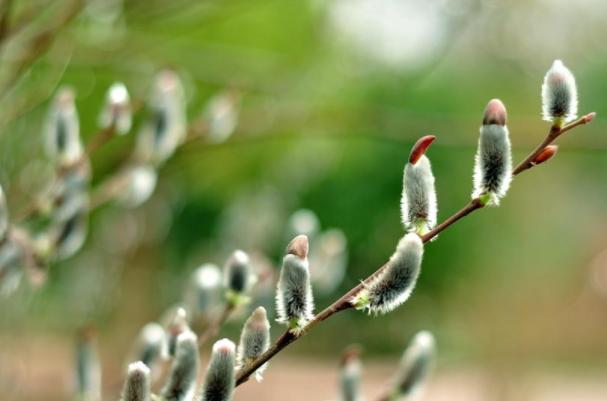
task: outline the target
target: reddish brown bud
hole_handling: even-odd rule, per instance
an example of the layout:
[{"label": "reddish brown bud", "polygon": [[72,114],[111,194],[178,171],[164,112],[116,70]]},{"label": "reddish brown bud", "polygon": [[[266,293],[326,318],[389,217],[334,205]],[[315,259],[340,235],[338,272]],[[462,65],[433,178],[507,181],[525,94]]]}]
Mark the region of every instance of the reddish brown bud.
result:
[{"label": "reddish brown bud", "polygon": [[592,112],[584,117],[585,123],[589,123],[590,122],[595,118],[597,113],[596,112]]},{"label": "reddish brown bud", "polygon": [[424,155],[430,145],[436,138],[435,136],[429,135],[421,138],[417,141],[413,147],[408,161],[412,164],[416,164],[418,162],[422,155]]},{"label": "reddish brown bud", "polygon": [[506,109],[503,103],[498,99],[492,99],[487,105],[483,115],[483,125],[498,125],[505,126],[507,121],[507,114]]},{"label": "reddish brown bud", "polygon": [[556,153],[558,149],[558,145],[549,145],[538,155],[534,158],[533,163],[536,165],[543,163],[552,158]]},{"label": "reddish brown bud", "polygon": [[306,260],[309,248],[309,244],[307,236],[303,235],[299,235],[292,240],[289,244],[286,249],[286,254],[292,254],[298,256],[302,259]]}]

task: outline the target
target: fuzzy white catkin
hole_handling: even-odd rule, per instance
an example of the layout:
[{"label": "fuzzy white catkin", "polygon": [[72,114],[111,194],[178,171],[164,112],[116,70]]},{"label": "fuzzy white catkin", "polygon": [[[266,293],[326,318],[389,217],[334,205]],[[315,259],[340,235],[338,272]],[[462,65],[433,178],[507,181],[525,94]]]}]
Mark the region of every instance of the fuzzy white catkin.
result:
[{"label": "fuzzy white catkin", "polygon": [[80,336],[77,347],[77,364],[76,368],[77,384],[77,391],[80,398],[84,401],[97,401],[101,400],[101,367],[98,354],[97,345],[94,333],[88,329],[84,329]]},{"label": "fuzzy white catkin", "polygon": [[358,358],[348,358],[345,362],[341,370],[340,385],[341,392],[340,401],[361,401],[360,390],[360,378],[362,370],[362,364]]},{"label": "fuzzy white catkin", "polygon": [[54,251],[55,257],[59,260],[63,260],[68,258],[75,254],[83,245],[86,239],[88,228],[88,213],[84,208],[77,211],[68,218],[57,225],[54,233],[53,240]]},{"label": "fuzzy white catkin", "polygon": [[437,215],[437,199],[435,187],[435,179],[431,169],[431,165],[429,159],[423,154],[415,164],[407,163],[404,170],[403,185],[403,190],[401,200],[401,215],[403,224],[406,229],[417,223],[425,223],[422,234],[435,227]]},{"label": "fuzzy white catkin", "polygon": [[560,125],[571,121],[577,118],[578,102],[577,90],[574,76],[570,70],[563,65],[562,61],[556,60],[545,76],[542,88],[542,112],[544,120],[550,122]]},{"label": "fuzzy white catkin", "polygon": [[149,199],[153,194],[157,184],[158,173],[154,167],[144,163],[129,166],[122,170],[120,178],[122,185],[116,194],[116,198],[119,204],[128,208],[135,208],[141,205]]},{"label": "fuzzy white catkin", "polygon": [[401,358],[397,372],[392,383],[393,389],[393,399],[404,397],[416,398],[420,396],[423,390],[423,386],[431,370],[433,360],[435,356],[435,340],[433,335],[427,331],[421,331],[414,336]]},{"label": "fuzzy white catkin", "polygon": [[313,309],[314,307],[312,289],[310,279],[308,260],[292,254],[287,254],[284,258],[277,287],[276,298],[276,302],[278,317],[277,321],[288,326],[292,329],[297,331],[305,326],[309,321],[313,319]]},{"label": "fuzzy white catkin", "polygon": [[22,246],[14,237],[18,234],[17,229],[12,229],[0,243],[0,296],[8,296],[16,290],[21,282],[23,276],[25,263],[24,256],[24,251]]},{"label": "fuzzy white catkin", "polygon": [[231,401],[234,392],[235,382],[234,370],[235,366],[235,344],[227,339],[223,339],[216,342],[213,347],[211,358],[209,365],[205,374],[200,401]]},{"label": "fuzzy white catkin", "polygon": [[240,107],[240,94],[233,90],[227,90],[219,93],[210,99],[204,111],[204,119],[206,123],[207,131],[207,138],[210,142],[219,143],[226,141],[233,133],[238,123]]},{"label": "fuzzy white catkin", "polygon": [[9,224],[9,214],[6,199],[2,188],[0,185],[0,240],[3,239],[6,235]]},{"label": "fuzzy white catkin", "polygon": [[150,401],[150,369],[142,362],[136,362],[129,365],[124,390],[123,389],[122,401]]},{"label": "fuzzy white catkin", "polygon": [[156,362],[162,358],[166,338],[166,334],[162,326],[157,323],[148,323],[142,328],[136,341],[129,355],[128,363],[141,362],[151,369],[153,369]]},{"label": "fuzzy white catkin", "polygon": [[121,82],[117,82],[112,84],[107,93],[104,107],[99,117],[99,126],[104,129],[107,129],[113,126],[116,132],[120,135],[124,135],[128,133],[132,124],[132,113],[129,93],[125,85]]},{"label": "fuzzy white catkin", "polygon": [[139,159],[159,166],[172,156],[177,148],[185,139],[187,132],[187,124],[186,107],[182,84],[179,76],[176,72],[167,70],[160,73],[157,77],[153,96],[148,105],[149,114],[138,135],[136,152]]},{"label": "fuzzy white catkin", "polygon": [[190,331],[186,331],[179,335],[177,339],[175,355],[168,380],[161,392],[161,396],[164,401],[181,401],[190,400],[194,393],[195,386],[199,371],[198,342],[196,335]]},{"label": "fuzzy white catkin", "polygon": [[225,285],[228,290],[236,294],[247,293],[251,283],[250,276],[251,272],[249,256],[244,252],[240,250],[234,251],[227,261],[224,269]]},{"label": "fuzzy white catkin", "polygon": [[53,100],[46,122],[46,148],[48,156],[59,165],[70,165],[78,161],[83,156],[83,148],[80,137],[80,132],[79,119],[74,100],[76,95],[71,88],[61,88]]},{"label": "fuzzy white catkin", "polygon": [[88,192],[91,172],[89,161],[84,162],[73,165],[60,177],[56,184],[52,198],[55,206],[52,210],[51,238],[52,250],[56,259],[61,260],[68,258],[77,252],[83,245],[87,235],[88,226],[89,196]]},{"label": "fuzzy white catkin", "polygon": [[486,194],[491,195],[487,203],[491,205],[499,205],[499,199],[505,196],[512,179],[512,165],[511,148],[508,130],[506,126],[495,124],[481,126],[477,153],[475,158],[474,177],[474,190],[471,197],[474,199]]},{"label": "fuzzy white catkin", "polygon": [[328,229],[319,236],[314,243],[316,251],[309,256],[310,276],[313,287],[316,294],[327,295],[332,293],[342,282],[345,276],[348,258],[347,239],[344,233],[338,229]]},{"label": "fuzzy white catkin", "polygon": [[[262,307],[258,307],[246,321],[240,338],[240,342],[238,347],[236,360],[238,369],[242,369],[250,364],[268,350],[270,343],[270,324],[267,318],[266,310]],[[267,368],[267,364],[264,364],[255,372],[257,381],[261,381],[263,371]]]},{"label": "fuzzy white catkin", "polygon": [[165,356],[174,356],[176,352],[177,340],[182,333],[189,332],[191,331],[187,321],[187,313],[183,307],[177,307],[172,313],[170,319],[166,325],[166,343],[164,352]]},{"label": "fuzzy white catkin", "polygon": [[290,239],[298,235],[305,235],[313,242],[320,233],[320,222],[315,212],[309,209],[299,209],[291,215],[287,223],[287,233]]},{"label": "fuzzy white catkin", "polygon": [[201,317],[205,318],[218,301],[221,288],[221,271],[215,264],[203,264],[192,273],[189,279],[184,298],[186,304],[188,309],[188,315],[192,318]]},{"label": "fuzzy white catkin", "polygon": [[423,254],[423,243],[420,237],[414,233],[409,233],[399,241],[396,251],[389,260],[385,269],[367,284],[351,301],[357,309],[368,309],[370,313],[388,313],[405,302],[409,297],[413,290],[419,275]]}]

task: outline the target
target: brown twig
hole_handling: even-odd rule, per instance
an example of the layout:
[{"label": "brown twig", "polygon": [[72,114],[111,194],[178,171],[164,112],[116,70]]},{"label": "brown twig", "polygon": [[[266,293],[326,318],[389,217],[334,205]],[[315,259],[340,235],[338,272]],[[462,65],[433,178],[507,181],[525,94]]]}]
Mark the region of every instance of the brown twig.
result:
[{"label": "brown twig", "polygon": [[[552,126],[547,136],[538,147],[514,168],[512,175],[514,177],[524,171],[528,170],[536,165],[534,161],[539,154],[548,146],[552,143],[560,136],[566,132],[578,126],[587,124],[594,119],[597,113],[591,113],[560,129],[558,126]],[[422,237],[424,244],[435,237],[445,229],[462,218],[466,216],[475,210],[482,208],[485,205],[478,199],[474,199],[469,203],[465,207]]]},{"label": "brown twig", "polygon": [[0,42],[2,42],[6,36],[8,30],[9,20],[13,4],[13,0],[4,0],[0,8],[0,14],[1,12],[0,21]]},{"label": "brown twig", "polygon": [[45,53],[50,47],[58,33],[70,22],[79,15],[85,4],[85,0],[75,0],[71,7],[63,16],[59,18],[59,22],[53,26],[37,34],[32,40],[25,54],[19,63],[13,70],[9,78],[3,83],[2,90],[0,90],[0,96],[6,96],[10,91],[19,81],[19,80],[41,55]]},{"label": "brown twig", "polygon": [[544,149],[560,136],[566,132],[578,126],[587,124],[595,118],[596,113],[591,113],[562,128],[555,126],[552,127],[548,135],[540,145],[526,158],[513,169],[513,177],[528,169],[534,166],[533,161]]},{"label": "brown twig", "polygon": [[[273,346],[250,365],[240,370],[236,375],[236,384],[237,386],[247,381],[251,374],[253,373],[289,345],[307,333],[316,326],[338,312],[352,308],[351,300],[364,286],[367,283],[382,272],[386,268],[386,264],[377,270],[369,277],[351,290],[317,315],[301,332],[295,333],[288,331],[279,338]],[[591,121],[595,116],[595,112],[585,116],[563,128],[553,126],[545,140],[513,170],[513,177],[526,170],[535,166],[534,159],[549,145],[557,138],[566,132],[578,126],[586,124]],[[459,211],[422,237],[423,242],[426,243],[448,227],[474,211],[483,207],[485,205],[478,199],[474,199]]]},{"label": "brown twig", "polygon": [[85,148],[85,154],[89,157],[103,145],[114,137],[116,133],[115,125],[113,123],[110,127],[99,130],[87,144]]},{"label": "brown twig", "polygon": [[14,22],[10,24],[7,23],[6,27],[3,33],[0,37],[0,47],[7,41],[22,30],[39,18],[43,13],[47,11],[50,6],[52,6],[53,0],[49,0],[42,4],[37,4],[33,5],[14,18]]}]

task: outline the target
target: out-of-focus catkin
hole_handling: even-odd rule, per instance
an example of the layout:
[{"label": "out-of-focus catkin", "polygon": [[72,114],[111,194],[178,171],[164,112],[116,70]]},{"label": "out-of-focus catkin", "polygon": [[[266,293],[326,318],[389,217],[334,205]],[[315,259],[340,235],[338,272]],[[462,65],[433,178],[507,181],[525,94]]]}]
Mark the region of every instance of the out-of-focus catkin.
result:
[{"label": "out-of-focus catkin", "polygon": [[[240,338],[240,342],[237,351],[237,368],[241,369],[246,367],[268,350],[270,343],[270,324],[267,318],[266,310],[262,307],[258,307],[246,321]],[[257,381],[261,381],[262,377],[261,375],[268,365],[264,364],[255,372]]]}]

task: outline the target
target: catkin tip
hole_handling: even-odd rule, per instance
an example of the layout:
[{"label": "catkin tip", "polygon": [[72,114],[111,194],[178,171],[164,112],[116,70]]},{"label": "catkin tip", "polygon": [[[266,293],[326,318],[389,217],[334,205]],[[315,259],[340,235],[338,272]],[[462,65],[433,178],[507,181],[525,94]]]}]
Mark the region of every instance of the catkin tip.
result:
[{"label": "catkin tip", "polygon": [[503,103],[498,99],[492,99],[487,105],[484,111],[482,125],[491,125],[495,124],[498,125],[505,126],[507,122],[507,114],[506,109]]},{"label": "catkin tip", "polygon": [[289,244],[286,249],[286,254],[292,254],[298,256],[303,260],[307,258],[309,247],[308,237],[305,235],[299,235],[292,240]]},{"label": "catkin tip", "polygon": [[423,155],[424,155],[428,148],[436,138],[436,137],[432,135],[428,135],[423,137],[418,140],[412,148],[409,159],[410,164],[416,164]]}]

